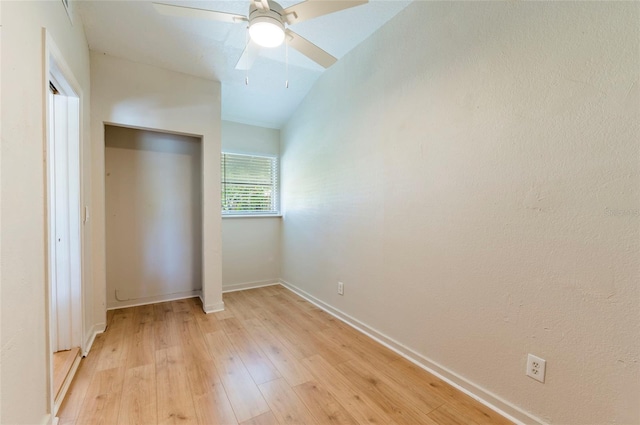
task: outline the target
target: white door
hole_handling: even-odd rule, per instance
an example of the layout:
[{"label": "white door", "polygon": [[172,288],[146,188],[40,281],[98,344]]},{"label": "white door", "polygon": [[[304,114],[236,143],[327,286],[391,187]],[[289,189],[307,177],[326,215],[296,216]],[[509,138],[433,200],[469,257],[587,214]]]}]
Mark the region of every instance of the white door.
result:
[{"label": "white door", "polygon": [[51,92],[49,98],[49,132],[48,155],[49,243],[49,270],[51,294],[51,327],[53,351],[65,350],[80,345],[81,338],[80,295],[81,258],[80,243],[80,206],[79,157],[79,103],[77,98]]}]

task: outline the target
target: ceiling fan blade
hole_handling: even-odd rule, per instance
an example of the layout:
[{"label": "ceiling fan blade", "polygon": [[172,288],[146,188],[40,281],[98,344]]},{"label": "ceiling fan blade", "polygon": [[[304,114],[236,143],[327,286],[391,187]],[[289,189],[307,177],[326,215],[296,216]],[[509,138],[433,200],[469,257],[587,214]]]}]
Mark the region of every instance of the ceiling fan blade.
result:
[{"label": "ceiling fan blade", "polygon": [[270,6],[269,5],[268,0],[253,0],[254,5],[255,5],[258,10],[263,10],[268,11],[270,10]]},{"label": "ceiling fan blade", "polygon": [[368,3],[368,0],[307,0],[284,9],[283,14],[287,23],[291,25],[297,23],[320,16]]},{"label": "ceiling fan blade", "polygon": [[213,20],[232,23],[247,21],[247,17],[240,15],[203,9],[191,8],[189,7],[172,5],[154,2],[153,5],[157,12],[164,15]]},{"label": "ceiling fan blade", "polygon": [[254,42],[250,40],[237,63],[235,69],[242,70],[249,70],[258,56],[261,47]]},{"label": "ceiling fan blade", "polygon": [[288,44],[306,56],[325,68],[328,68],[338,60],[330,54],[291,30],[287,29],[286,32]]}]

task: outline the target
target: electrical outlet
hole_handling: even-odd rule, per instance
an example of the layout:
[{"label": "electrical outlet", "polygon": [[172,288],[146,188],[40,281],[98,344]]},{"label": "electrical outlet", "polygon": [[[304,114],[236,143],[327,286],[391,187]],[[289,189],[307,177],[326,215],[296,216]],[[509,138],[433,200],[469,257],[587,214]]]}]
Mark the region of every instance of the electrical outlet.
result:
[{"label": "electrical outlet", "polygon": [[342,282],[338,282],[337,291],[339,295],[344,295],[344,283]]},{"label": "electrical outlet", "polygon": [[531,354],[528,354],[526,375],[540,382],[544,383],[545,379],[546,364],[546,360],[543,359]]}]

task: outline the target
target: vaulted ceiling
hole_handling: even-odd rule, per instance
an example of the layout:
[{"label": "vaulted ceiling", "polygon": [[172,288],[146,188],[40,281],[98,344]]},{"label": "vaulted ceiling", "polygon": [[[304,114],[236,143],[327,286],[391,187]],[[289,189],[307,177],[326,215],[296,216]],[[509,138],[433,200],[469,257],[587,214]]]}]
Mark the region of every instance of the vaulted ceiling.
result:
[{"label": "vaulted ceiling", "polygon": [[[135,0],[127,1],[105,0],[91,1],[86,0],[75,3],[82,18],[90,49],[99,52],[146,64],[205,78],[220,81],[222,88],[222,119],[280,129],[325,69],[292,48],[287,49],[283,46],[271,49],[263,49],[250,71],[235,70],[235,66],[247,41],[246,23],[230,23],[162,15],[157,12],[150,0]],[[403,0],[370,0],[369,3],[299,23],[290,28],[339,59],[368,37],[411,2]],[[193,1],[158,0],[164,3],[247,15],[251,0]],[[286,8],[300,1],[283,1],[279,3]],[[288,79],[289,87],[284,86]]]}]

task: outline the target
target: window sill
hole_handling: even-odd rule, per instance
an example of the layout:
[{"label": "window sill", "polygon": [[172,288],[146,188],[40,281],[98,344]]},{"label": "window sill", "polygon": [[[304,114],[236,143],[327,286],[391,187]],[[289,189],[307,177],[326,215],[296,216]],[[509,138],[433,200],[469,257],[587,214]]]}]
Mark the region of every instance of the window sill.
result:
[{"label": "window sill", "polygon": [[257,214],[253,215],[249,214],[245,215],[241,214],[223,214],[222,217],[223,219],[228,218],[282,218],[282,214]]}]

